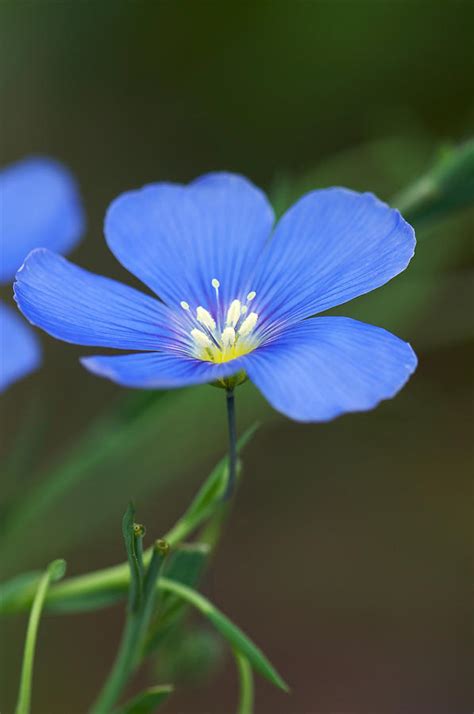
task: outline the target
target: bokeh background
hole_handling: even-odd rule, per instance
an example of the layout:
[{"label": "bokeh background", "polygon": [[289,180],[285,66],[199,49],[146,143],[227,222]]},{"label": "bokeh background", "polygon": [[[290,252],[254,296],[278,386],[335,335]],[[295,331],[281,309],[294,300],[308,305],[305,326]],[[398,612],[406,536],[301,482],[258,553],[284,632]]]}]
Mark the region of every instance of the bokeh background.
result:
[{"label": "bokeh background", "polygon": [[[80,182],[88,219],[87,235],[72,258],[86,268],[134,283],[106,249],[101,230],[105,208],[119,192],[156,180],[187,181],[212,168],[242,172],[270,192],[279,209],[309,188],[336,184],[371,190],[390,201],[427,170],[444,150],[472,135],[474,121],[473,2],[257,1],[71,2],[3,2],[0,7],[1,159],[4,164],[30,154],[49,154],[69,164]],[[296,425],[274,414],[248,384],[238,390],[239,427],[260,419],[262,427],[244,453],[244,474],[229,522],[202,589],[263,648],[293,688],[290,697],[257,680],[257,712],[268,714],[469,714],[474,702],[470,681],[470,565],[472,561],[472,258],[469,251],[474,215],[471,208],[419,227],[417,257],[408,272],[374,294],[343,307],[342,313],[387,327],[412,343],[420,356],[419,370],[399,397],[369,414],[346,416],[326,425]],[[21,514],[2,540],[2,563],[5,577],[65,556],[71,575],[124,560],[119,520],[131,496],[151,535],[160,536],[173,522],[226,447],[224,394],[208,387],[162,395],[132,395],[81,370],[77,357],[86,351],[44,337],[44,370],[12,387],[1,401],[4,522],[13,509]],[[108,670],[120,635],[123,607],[83,615],[45,617],[41,626],[33,693],[33,711],[39,714],[84,714]],[[234,711],[237,687],[232,658],[223,644],[220,658],[208,631],[196,658],[205,675],[198,683],[190,670],[165,709],[170,714],[221,714]],[[20,616],[2,622],[1,712],[13,712],[26,619]],[[38,490],[52,470],[57,489]],[[143,685],[151,671],[143,671],[133,685]],[[151,664],[164,674],[170,663]],[[188,662],[197,655],[178,652]]]}]

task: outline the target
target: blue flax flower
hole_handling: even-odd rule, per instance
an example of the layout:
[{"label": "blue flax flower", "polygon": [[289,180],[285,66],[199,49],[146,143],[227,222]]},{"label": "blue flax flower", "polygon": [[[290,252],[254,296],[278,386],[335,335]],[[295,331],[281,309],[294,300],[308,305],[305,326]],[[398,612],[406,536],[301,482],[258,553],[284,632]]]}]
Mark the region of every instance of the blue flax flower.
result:
[{"label": "blue flax flower", "polygon": [[326,421],[343,413],[371,409],[382,400],[394,396],[416,368],[416,356],[409,345],[383,329],[342,317],[312,317],[317,314],[383,285],[406,267],[414,252],[414,231],[398,213],[372,195],[337,188],[310,192],[289,209],[273,230],[274,213],[265,195],[243,176],[212,172],[185,186],[160,182],[119,196],[111,205],[105,219],[105,238],[116,258],[162,300],[82,269],[46,249],[33,251],[17,274],[15,289],[17,304],[30,321],[55,337],[78,344],[126,350],[130,354],[83,357],[82,364],[92,372],[128,387],[165,389],[249,377],[275,408],[297,421]]},{"label": "blue flax flower", "polygon": [[[27,255],[32,249],[43,246],[62,252],[71,249],[79,238],[83,229],[83,215],[74,181],[67,170],[57,162],[44,158],[28,158],[0,170],[0,283],[9,283]],[[41,350],[36,336],[15,310],[0,302],[0,391],[37,368],[41,358]]]}]

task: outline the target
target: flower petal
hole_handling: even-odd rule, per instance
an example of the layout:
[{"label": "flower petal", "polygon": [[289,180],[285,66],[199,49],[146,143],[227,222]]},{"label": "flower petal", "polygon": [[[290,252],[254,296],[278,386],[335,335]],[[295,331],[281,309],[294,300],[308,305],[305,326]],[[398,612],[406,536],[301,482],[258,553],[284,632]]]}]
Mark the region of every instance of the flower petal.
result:
[{"label": "flower petal", "polygon": [[2,212],[0,235],[0,282],[7,282],[12,279],[28,253],[34,248],[45,247],[62,253],[71,249],[81,236],[84,229],[84,217],[76,184],[70,173],[63,165],[50,159],[42,158],[29,158],[12,165],[0,171],[0,189]]},{"label": "flower petal", "polygon": [[173,332],[170,321],[170,311],[166,306],[132,288],[107,278],[90,273],[74,265],[61,256],[44,249],[37,249],[31,253],[17,274],[14,288],[16,301],[21,310],[31,323],[40,327],[54,337],[76,344],[138,350],[156,350],[165,347],[172,349],[179,345],[179,336]]},{"label": "flower petal", "polygon": [[309,193],[288,210],[278,224],[270,244],[261,275],[255,288],[259,299],[255,301],[255,309],[274,321],[296,321],[338,305],[379,287],[405,269],[414,253],[415,241],[414,231],[397,210],[391,209],[372,194],[361,194],[343,188],[330,188]]},{"label": "flower petal", "polygon": [[289,328],[276,339],[243,358],[244,367],[248,375],[275,409],[298,421],[327,421],[346,412],[372,410],[381,400],[393,397],[406,382],[416,367],[417,360],[411,346],[385,330],[347,318],[339,317],[322,317],[306,320]]},{"label": "flower petal", "polygon": [[145,353],[116,356],[97,356],[81,358],[81,363],[90,371],[99,376],[107,378],[123,386],[133,388],[162,389],[171,389],[213,382],[233,375],[241,369],[241,358],[226,363],[216,364],[187,357],[182,355],[159,353]]},{"label": "flower petal", "polygon": [[41,351],[38,339],[32,330],[16,311],[0,302],[0,393],[13,383],[38,368],[41,361]]},{"label": "flower petal", "polygon": [[168,184],[155,184],[120,195],[110,206],[105,221],[105,234],[109,247],[121,263],[171,306],[177,307],[182,300],[194,307],[201,305],[207,308],[215,305],[215,293],[211,283],[213,278],[219,279],[221,302],[228,303],[253,287],[249,283],[254,271],[256,261],[262,252],[274,220],[273,210],[264,194],[245,178],[229,173],[213,173],[202,177],[187,186]]}]

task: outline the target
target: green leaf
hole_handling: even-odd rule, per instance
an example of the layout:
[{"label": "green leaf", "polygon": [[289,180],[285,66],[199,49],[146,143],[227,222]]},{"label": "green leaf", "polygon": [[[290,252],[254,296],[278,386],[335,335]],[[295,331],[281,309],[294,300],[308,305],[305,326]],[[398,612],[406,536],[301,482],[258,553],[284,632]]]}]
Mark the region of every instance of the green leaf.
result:
[{"label": "green leaf", "polygon": [[[167,542],[162,540],[156,541],[153,547],[150,562],[143,579],[143,563],[140,551],[138,555],[133,545],[139,539],[141,540],[144,530],[141,525],[138,529],[134,521],[134,507],[130,505],[123,519],[123,530],[130,566],[130,591],[134,590],[134,594],[129,596],[129,605],[124,629],[118,652],[109,675],[91,710],[91,714],[101,714],[110,710],[119,697],[130,677],[139,664],[143,653],[145,636],[152,614],[156,598],[156,586],[161,567],[169,550]],[[137,601],[136,595],[137,579],[140,579],[141,596]]]},{"label": "green leaf", "polygon": [[298,174],[281,173],[276,176],[269,194],[278,217],[305,193],[320,188],[337,185],[351,188],[357,191],[373,191],[384,198],[391,195],[423,172],[432,154],[433,148],[431,143],[422,140],[418,137],[405,137],[389,136],[352,146],[322,159],[319,163]]},{"label": "green leaf", "polygon": [[160,685],[146,690],[139,694],[127,703],[121,708],[114,714],[153,714],[160,705],[165,702],[173,691],[172,685]]},{"label": "green leaf", "polygon": [[[142,656],[144,641],[155,603],[157,579],[162,565],[169,549],[168,544],[163,540],[156,541],[153,547],[150,562],[144,577],[143,572],[144,568],[141,553],[136,550],[137,541],[142,538],[144,530],[141,525],[138,529],[134,521],[134,507],[130,505],[123,519],[123,530],[130,566],[130,587],[129,606],[124,630],[118,653],[108,678],[96,701],[92,710],[92,714],[99,714],[110,709],[119,697],[129,678],[139,664]],[[137,584],[139,580],[140,596],[137,600]]]},{"label": "green leaf", "polygon": [[417,227],[444,217],[455,210],[474,204],[474,138],[456,147],[445,148],[429,170],[410,186],[394,198],[394,203],[401,211],[407,220],[414,223]]},{"label": "green leaf", "polygon": [[40,578],[33,601],[29,619],[25,644],[21,676],[18,699],[15,714],[29,714],[30,710],[34,657],[37,637],[41,615],[45,598],[49,587],[51,583],[55,582],[64,576],[66,569],[66,564],[64,560],[60,559],[50,563],[45,572]]},{"label": "green leaf", "polygon": [[[226,441],[226,425],[223,417],[224,397],[222,391],[203,386],[185,390],[175,390],[165,393],[147,393],[145,400],[138,394],[125,397],[113,405],[105,416],[93,419],[85,434],[43,472],[31,476],[32,486],[17,501],[17,505],[2,525],[1,559],[3,573],[12,575],[43,558],[51,558],[56,533],[60,531],[63,551],[100,531],[101,539],[112,540],[113,528],[107,525],[115,521],[122,504],[132,497],[135,502],[168,487],[178,479],[189,478],[219,453]],[[272,414],[270,408],[249,383],[239,388],[239,421],[242,427],[248,426],[259,415]],[[185,414],[185,432],[178,439],[175,425],[183,420]],[[30,533],[41,526],[42,539],[31,539]],[[89,508],[92,483],[94,492],[94,510]],[[88,519],[79,517],[87,509]]]},{"label": "green leaf", "polygon": [[[196,544],[186,544],[179,547],[175,552],[171,554],[166,566],[166,577],[191,587],[195,587],[198,583],[207,560],[210,550],[209,546],[198,543]],[[182,616],[187,607],[181,598],[172,593],[164,592],[161,596],[156,620],[150,628],[146,645],[146,652],[149,653],[155,650],[163,641],[171,629]]]},{"label": "green leaf", "polygon": [[276,686],[287,692],[290,689],[260,649],[235,625],[208,600],[198,592],[181,584],[161,577],[159,585],[161,590],[174,593],[193,606],[212,622],[216,628],[235,650],[248,659],[252,667]]},{"label": "green leaf", "polygon": [[8,614],[28,608],[31,604],[39,582],[42,575],[41,571],[29,571],[0,584],[0,612],[3,614]]},{"label": "green leaf", "polygon": [[166,577],[174,580],[189,586],[194,586],[198,582],[210,551],[209,545],[202,543],[181,544],[170,556],[166,566]]},{"label": "green leaf", "polygon": [[[57,586],[52,588],[47,597],[48,610],[65,613],[85,611],[117,602],[127,592],[130,579],[130,572],[128,562],[69,579]],[[225,482],[225,469],[226,459],[222,460],[212,472],[194,500],[191,508],[192,520],[180,519],[170,532],[163,537],[171,544],[186,536],[213,514],[213,506],[220,503],[219,496]],[[31,604],[38,575],[31,572],[21,583],[17,578],[1,586],[7,589],[8,599],[5,603],[0,598],[0,613],[10,613],[24,610]],[[255,425],[245,433],[238,443],[239,450],[247,443],[256,429]],[[142,556],[145,566],[149,563],[152,553],[151,548]]]},{"label": "green leaf", "polygon": [[225,644],[219,633],[210,627],[206,621],[204,626],[197,626],[187,627],[180,624],[172,629],[163,640],[158,657],[155,658],[154,671],[160,680],[172,681],[178,686],[201,685],[213,675],[220,667],[223,661],[224,649]]}]

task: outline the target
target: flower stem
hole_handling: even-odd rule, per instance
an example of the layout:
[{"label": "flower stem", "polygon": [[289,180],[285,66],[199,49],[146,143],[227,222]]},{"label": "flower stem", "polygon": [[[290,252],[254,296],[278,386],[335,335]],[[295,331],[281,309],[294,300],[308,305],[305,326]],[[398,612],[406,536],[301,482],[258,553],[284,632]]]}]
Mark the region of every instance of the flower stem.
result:
[{"label": "flower stem", "polygon": [[49,565],[39,582],[34,599],[28,624],[24,653],[18,700],[15,712],[17,714],[29,714],[30,709],[34,656],[39,625],[41,614],[48,589],[51,583],[59,579],[64,575],[65,569],[65,561],[61,560],[56,560]]},{"label": "flower stem", "polygon": [[226,501],[230,499],[233,493],[235,488],[237,464],[237,444],[236,427],[235,404],[235,398],[233,388],[226,389],[227,418],[228,422],[229,444],[228,471],[228,478],[225,492],[222,500]]},{"label": "flower stem", "polygon": [[248,660],[239,651],[235,650],[234,654],[237,666],[239,678],[239,702],[237,712],[237,714],[253,714],[253,709],[254,695],[253,676],[252,669]]},{"label": "flower stem", "polygon": [[140,663],[143,655],[143,646],[155,603],[156,592],[158,579],[163,561],[168,551],[164,546],[165,541],[157,541],[154,546],[151,561],[143,582],[143,592],[139,602],[135,603],[136,595],[131,589],[129,595],[129,604],[125,626],[122,638],[114,664],[107,680],[91,710],[91,714],[106,714],[111,711],[129,679]]}]

